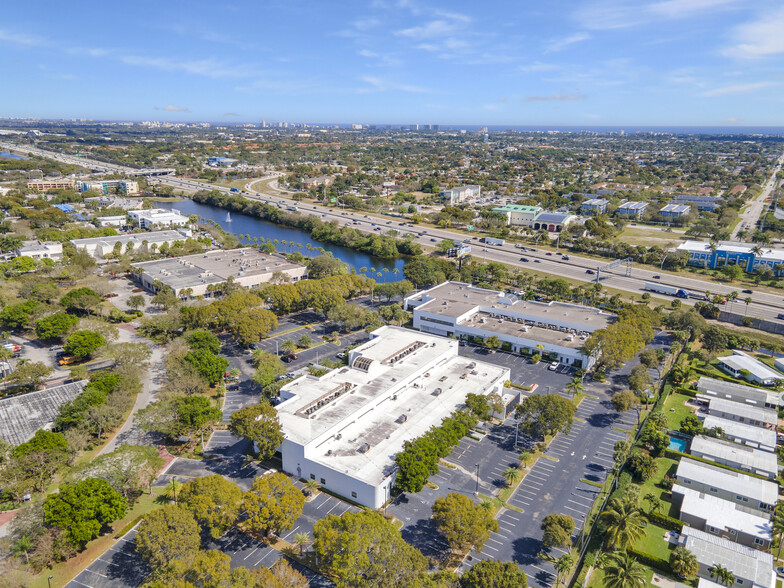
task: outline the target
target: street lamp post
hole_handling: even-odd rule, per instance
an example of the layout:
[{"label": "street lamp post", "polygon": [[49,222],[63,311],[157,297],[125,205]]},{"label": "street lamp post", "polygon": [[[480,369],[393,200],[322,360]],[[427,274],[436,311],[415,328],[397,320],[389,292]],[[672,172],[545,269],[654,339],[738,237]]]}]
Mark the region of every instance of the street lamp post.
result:
[{"label": "street lamp post", "polygon": [[479,464],[475,464],[476,470],[476,483],[475,496],[478,496],[479,492]]},{"label": "street lamp post", "polygon": [[51,579],[53,579],[53,575],[49,575],[51,576],[48,576],[48,584],[49,588],[51,588]]}]

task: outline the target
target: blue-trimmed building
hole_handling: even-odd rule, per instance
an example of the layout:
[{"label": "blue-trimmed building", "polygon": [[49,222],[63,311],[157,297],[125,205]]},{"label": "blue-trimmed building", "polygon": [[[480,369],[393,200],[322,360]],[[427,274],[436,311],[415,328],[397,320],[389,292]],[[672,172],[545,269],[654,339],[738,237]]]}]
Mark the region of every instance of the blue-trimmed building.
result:
[{"label": "blue-trimmed building", "polygon": [[721,197],[716,196],[679,194],[671,201],[675,204],[693,204],[699,212],[707,211],[711,212],[723,205],[724,201]]},{"label": "blue-trimmed building", "polygon": [[756,272],[760,267],[764,266],[779,274],[783,273],[773,268],[784,265],[784,249],[775,249],[747,243],[729,242],[720,242],[712,248],[710,242],[696,241],[687,241],[678,246],[677,251],[686,251],[689,255],[688,265],[717,269],[727,265],[738,265],[746,272],[751,273]]},{"label": "blue-trimmed building", "polygon": [[668,204],[659,210],[660,215],[665,218],[679,218],[688,215],[692,209],[689,205],[677,204]]},{"label": "blue-trimmed building", "polygon": [[584,214],[596,215],[605,214],[607,210],[608,200],[603,198],[592,198],[582,203],[580,209]]},{"label": "blue-trimmed building", "polygon": [[634,201],[627,201],[619,206],[616,212],[617,215],[625,217],[640,219],[643,215],[648,206],[648,202]]}]

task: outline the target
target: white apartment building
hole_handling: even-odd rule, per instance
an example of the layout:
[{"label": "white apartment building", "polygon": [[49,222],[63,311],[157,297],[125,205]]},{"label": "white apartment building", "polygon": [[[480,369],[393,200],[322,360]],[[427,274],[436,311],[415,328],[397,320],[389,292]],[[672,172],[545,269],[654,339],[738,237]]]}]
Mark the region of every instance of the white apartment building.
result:
[{"label": "white apartment building", "polygon": [[41,259],[48,258],[54,260],[60,260],[63,256],[63,250],[62,243],[54,241],[44,241],[33,240],[29,241],[24,241],[22,245],[16,252],[18,256],[29,257],[33,259]]},{"label": "white apartment building", "polygon": [[137,251],[142,247],[157,248],[165,243],[171,245],[178,241],[184,241],[192,236],[191,231],[186,229],[132,233],[128,234],[77,239],[71,240],[76,249],[85,251],[94,258],[102,258],[106,255],[114,252],[116,244],[119,243],[119,253],[126,253],[130,248]]},{"label": "white apartment building", "polygon": [[369,508],[380,508],[389,498],[396,474],[395,455],[403,449],[405,442],[416,438],[464,405],[467,393],[503,395],[504,384],[510,377],[509,369],[458,356],[458,341],[401,328],[385,326],[371,333],[371,340],[349,352],[348,366],[336,369],[321,377],[305,375],[284,386],[280,392],[281,403],[276,407],[285,438],[281,446],[283,470],[302,479],[313,479],[327,489]]},{"label": "white apartment building", "polygon": [[512,351],[525,354],[538,353],[556,358],[559,363],[589,369],[597,359],[583,354],[582,347],[590,333],[614,323],[616,316],[591,307],[557,302],[544,303],[522,300],[513,294],[480,288],[458,282],[446,282],[427,290],[411,295],[404,300],[404,308],[414,312],[413,326],[420,331],[446,336],[463,338],[496,336],[503,343],[509,343]]},{"label": "white apartment building", "polygon": [[128,215],[133,221],[137,222],[140,228],[149,229],[147,228],[166,226],[184,226],[189,224],[189,218],[174,210],[160,209],[148,209],[144,210],[129,210]]}]

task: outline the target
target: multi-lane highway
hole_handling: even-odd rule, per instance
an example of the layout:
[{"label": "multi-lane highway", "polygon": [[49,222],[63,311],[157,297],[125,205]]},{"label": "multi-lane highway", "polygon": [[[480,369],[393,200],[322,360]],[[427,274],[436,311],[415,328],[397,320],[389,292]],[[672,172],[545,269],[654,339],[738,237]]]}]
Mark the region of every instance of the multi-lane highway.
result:
[{"label": "multi-lane highway", "polygon": [[[521,250],[510,244],[494,246],[481,243],[479,237],[470,237],[465,234],[438,228],[425,228],[410,224],[403,218],[365,213],[300,203],[288,198],[289,193],[280,190],[258,191],[253,188],[262,180],[250,181],[242,192],[236,193],[229,188],[169,175],[154,178],[159,182],[187,192],[208,189],[213,189],[285,208],[293,207],[302,214],[313,214],[326,221],[333,221],[366,232],[384,233],[393,229],[401,234],[411,234],[422,247],[435,247],[441,240],[466,241],[471,245],[473,256],[489,261],[497,261],[508,265],[578,281],[591,282],[596,280],[596,268],[607,263],[588,258],[569,254],[568,259],[555,252],[540,248]],[[601,272],[600,283],[607,288],[636,293],[644,293],[646,282],[654,282],[684,288],[692,294],[703,296],[707,290],[714,294],[728,294],[739,289],[719,283],[670,273],[632,267],[631,276],[625,275],[625,268],[621,266],[610,272]],[[739,292],[738,302],[726,304],[725,309],[757,318],[774,319],[784,311],[784,300],[781,295],[755,291],[750,294]],[[119,173],[136,171],[131,168],[29,147],[0,142],[1,147],[19,152],[34,154],[93,169]],[[651,292],[651,296],[664,300],[672,300],[667,296]],[[280,176],[281,172],[273,172],[261,180]],[[753,300],[748,306],[742,300],[749,297]],[[695,304],[695,298],[682,301],[688,304]]]},{"label": "multi-lane highway", "polygon": [[737,224],[731,235],[731,240],[736,239],[739,232],[745,229],[754,229],[766,206],[766,202],[770,197],[773,190],[777,184],[777,176],[779,172],[784,164],[784,154],[782,154],[764,186],[762,191],[758,197],[748,205],[744,211],[740,214],[740,220]]}]

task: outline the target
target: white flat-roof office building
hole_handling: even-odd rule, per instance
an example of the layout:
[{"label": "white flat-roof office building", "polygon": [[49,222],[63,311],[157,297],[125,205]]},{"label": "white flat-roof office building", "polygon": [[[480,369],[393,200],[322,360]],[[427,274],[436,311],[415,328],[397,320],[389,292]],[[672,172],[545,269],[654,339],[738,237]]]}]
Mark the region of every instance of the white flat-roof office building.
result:
[{"label": "white flat-roof office building", "polygon": [[147,228],[165,226],[182,226],[190,224],[189,218],[175,210],[159,209],[147,209],[145,210],[128,210],[128,216],[134,221],[136,221],[141,228]]},{"label": "white flat-roof office building", "polygon": [[133,277],[145,288],[154,292],[156,282],[170,287],[179,297],[210,296],[211,292],[208,286],[226,282],[231,276],[236,284],[246,288],[250,288],[269,283],[274,279],[276,274],[287,277],[292,283],[307,278],[307,267],[301,264],[291,262],[281,255],[264,253],[254,248],[243,248],[230,250],[219,250],[187,256],[136,263],[133,267],[140,271]]},{"label": "white flat-roof office building", "polygon": [[306,375],[284,386],[280,392],[281,403],[276,407],[285,438],[281,446],[283,470],[304,479],[313,479],[327,489],[370,508],[378,508],[388,501],[396,472],[394,457],[403,449],[404,443],[420,436],[464,405],[467,394],[502,394],[504,384],[510,377],[509,369],[458,356],[458,341],[389,326],[374,331],[369,342],[349,351],[348,366],[336,369],[321,377]]},{"label": "white flat-roof office building", "polygon": [[192,236],[191,230],[185,229],[144,232],[70,240],[77,250],[83,250],[93,257],[100,258],[115,251],[116,243],[120,244],[118,248],[120,253],[124,253],[131,249],[137,251],[142,247],[158,248],[164,243],[171,245],[178,241],[184,241]]},{"label": "white flat-roof office building", "polygon": [[23,242],[16,252],[18,256],[27,257],[34,259],[51,259],[56,261],[62,259],[63,255],[63,250],[62,243],[55,241],[47,241],[31,240]]},{"label": "white flat-roof office building", "polygon": [[582,347],[589,335],[615,321],[615,316],[594,308],[558,302],[545,303],[522,300],[513,294],[480,288],[458,282],[447,282],[410,296],[404,300],[404,307],[414,312],[413,326],[420,331],[461,338],[497,336],[502,343],[508,343],[516,353],[542,353],[554,357],[560,363],[589,369],[597,359],[582,353]]}]

